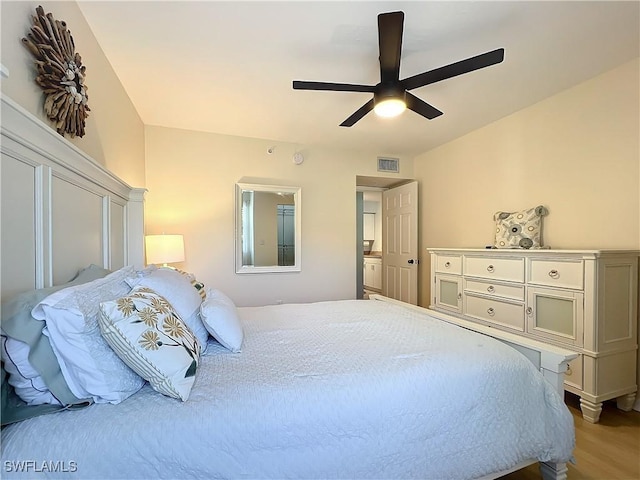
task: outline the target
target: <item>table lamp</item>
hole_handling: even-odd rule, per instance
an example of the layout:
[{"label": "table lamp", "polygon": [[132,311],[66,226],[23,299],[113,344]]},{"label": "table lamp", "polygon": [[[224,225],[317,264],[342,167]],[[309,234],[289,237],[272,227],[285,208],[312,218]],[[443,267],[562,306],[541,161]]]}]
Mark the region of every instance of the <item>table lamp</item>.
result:
[{"label": "table lamp", "polygon": [[146,258],[147,264],[161,264],[165,267],[170,263],[183,262],[185,259],[183,235],[163,235],[149,235],[145,236],[145,242]]}]

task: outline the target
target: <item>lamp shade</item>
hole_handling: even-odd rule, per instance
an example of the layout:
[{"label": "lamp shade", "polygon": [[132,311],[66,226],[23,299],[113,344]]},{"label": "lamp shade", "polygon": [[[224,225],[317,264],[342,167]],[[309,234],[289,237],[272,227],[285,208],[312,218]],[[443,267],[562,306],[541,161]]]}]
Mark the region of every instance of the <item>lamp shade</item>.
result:
[{"label": "lamp shade", "polygon": [[185,261],[184,244],[183,235],[166,235],[149,235],[145,237],[145,244],[147,264],[165,264]]}]

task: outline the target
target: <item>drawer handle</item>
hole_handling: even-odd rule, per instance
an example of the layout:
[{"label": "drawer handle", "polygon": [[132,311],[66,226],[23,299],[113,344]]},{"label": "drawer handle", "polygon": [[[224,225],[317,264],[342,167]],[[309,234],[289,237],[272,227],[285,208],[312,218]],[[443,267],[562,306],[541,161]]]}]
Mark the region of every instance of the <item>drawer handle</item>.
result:
[{"label": "drawer handle", "polygon": [[491,273],[494,272],[494,267],[493,265],[489,265],[487,268],[487,271]]},{"label": "drawer handle", "polygon": [[495,313],[494,309],[490,307],[487,311],[487,312],[489,316],[494,316],[495,314]]},{"label": "drawer handle", "polygon": [[527,307],[526,309],[526,313],[529,317],[530,316],[533,314],[533,310],[532,307]]},{"label": "drawer handle", "polygon": [[491,287],[490,285],[487,289],[487,291],[490,293],[494,293],[495,291],[495,287],[491,285]]},{"label": "drawer handle", "polygon": [[555,279],[559,278],[560,275],[558,271],[554,269],[550,271],[549,271],[548,275],[552,278]]},{"label": "drawer handle", "polygon": [[445,268],[450,268],[451,265],[449,261],[448,261],[444,264]]},{"label": "drawer handle", "polygon": [[565,374],[567,376],[571,376],[572,374],[573,373],[571,368],[570,365],[567,365],[567,368]]}]

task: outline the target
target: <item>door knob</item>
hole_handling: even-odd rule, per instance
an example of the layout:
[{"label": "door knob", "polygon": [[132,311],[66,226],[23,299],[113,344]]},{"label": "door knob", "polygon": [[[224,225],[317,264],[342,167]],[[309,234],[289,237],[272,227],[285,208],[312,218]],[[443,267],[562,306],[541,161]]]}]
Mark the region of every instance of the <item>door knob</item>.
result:
[{"label": "door knob", "polygon": [[408,260],[408,264],[418,264],[419,262],[418,260],[410,259]]}]

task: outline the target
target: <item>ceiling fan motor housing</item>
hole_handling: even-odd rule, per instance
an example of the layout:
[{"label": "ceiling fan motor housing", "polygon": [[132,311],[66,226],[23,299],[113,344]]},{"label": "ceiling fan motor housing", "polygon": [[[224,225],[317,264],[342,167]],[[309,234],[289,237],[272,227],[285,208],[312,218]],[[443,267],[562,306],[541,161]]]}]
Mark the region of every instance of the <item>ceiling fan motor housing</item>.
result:
[{"label": "ceiling fan motor housing", "polygon": [[400,100],[406,104],[406,92],[404,88],[398,83],[389,83],[385,84],[381,83],[376,86],[376,90],[374,92],[374,99],[375,105],[385,100],[394,99]]}]

